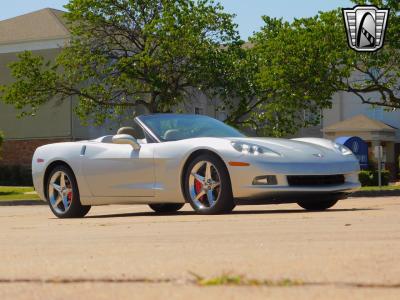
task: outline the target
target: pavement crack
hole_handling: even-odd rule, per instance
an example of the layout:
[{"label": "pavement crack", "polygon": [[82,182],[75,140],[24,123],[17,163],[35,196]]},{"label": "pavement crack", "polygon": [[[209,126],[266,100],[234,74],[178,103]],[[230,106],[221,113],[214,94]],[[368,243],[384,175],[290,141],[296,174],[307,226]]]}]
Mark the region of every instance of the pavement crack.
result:
[{"label": "pavement crack", "polygon": [[363,288],[390,289],[400,289],[400,283],[372,283],[350,282],[342,282],[328,281],[324,282],[295,280],[291,279],[272,280],[260,279],[252,279],[235,275],[224,275],[216,277],[206,278],[190,273],[195,277],[190,279],[184,278],[179,279],[175,278],[147,278],[143,277],[119,278],[96,278],[84,277],[70,278],[66,277],[44,278],[0,278],[0,284],[22,284],[26,283],[31,284],[69,284],[92,283],[119,284],[138,284],[142,283],[147,284],[178,284],[195,285],[200,287],[223,286],[254,287],[286,287],[284,288],[307,286],[335,286],[340,287]]},{"label": "pavement crack", "polygon": [[57,277],[55,278],[0,278],[0,284],[26,283],[57,284],[62,284],[85,283],[167,283],[178,282],[178,280],[167,278],[156,279],[144,278],[85,278],[81,277],[75,278],[67,278]]}]

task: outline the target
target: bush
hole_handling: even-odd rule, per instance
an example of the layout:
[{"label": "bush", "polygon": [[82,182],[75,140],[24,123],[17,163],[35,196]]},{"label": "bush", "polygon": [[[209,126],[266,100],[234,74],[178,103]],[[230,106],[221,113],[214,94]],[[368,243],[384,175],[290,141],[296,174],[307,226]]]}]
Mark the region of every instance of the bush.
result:
[{"label": "bush", "polygon": [[4,136],[2,132],[0,130],[0,160],[1,158],[1,148],[4,138]]},{"label": "bush", "polygon": [[0,166],[0,187],[1,185],[10,186],[32,186],[33,184],[32,179],[31,168],[22,166],[14,165],[16,166]]},{"label": "bush", "polygon": [[[377,170],[361,170],[359,174],[359,179],[361,183],[362,186],[378,186],[379,184],[379,174]],[[382,170],[382,186],[386,186],[389,184],[390,178],[390,172],[387,170]]]},{"label": "bush", "polygon": [[371,171],[363,170],[359,172],[359,180],[362,186],[371,186],[372,180]]}]

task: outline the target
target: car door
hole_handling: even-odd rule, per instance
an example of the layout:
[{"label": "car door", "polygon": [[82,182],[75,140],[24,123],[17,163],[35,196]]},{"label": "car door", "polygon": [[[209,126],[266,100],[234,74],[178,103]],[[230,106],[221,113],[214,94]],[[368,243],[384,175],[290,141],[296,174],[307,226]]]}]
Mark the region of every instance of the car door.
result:
[{"label": "car door", "polygon": [[130,145],[126,145],[107,143],[87,143],[84,148],[82,170],[87,184],[93,196],[98,197],[104,196],[119,197],[153,197],[155,193],[154,188],[155,177],[154,176],[154,169],[153,148],[152,144],[143,144],[139,150],[134,150]]}]

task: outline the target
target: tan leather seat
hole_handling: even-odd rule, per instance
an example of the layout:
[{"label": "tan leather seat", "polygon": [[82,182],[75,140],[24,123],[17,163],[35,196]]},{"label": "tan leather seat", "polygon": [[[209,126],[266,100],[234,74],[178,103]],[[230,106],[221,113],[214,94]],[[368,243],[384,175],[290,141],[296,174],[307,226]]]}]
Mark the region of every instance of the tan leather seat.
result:
[{"label": "tan leather seat", "polygon": [[143,139],[144,137],[143,131],[139,127],[135,129],[136,128],[130,127],[121,127],[117,132],[117,134],[127,134],[137,139]]}]

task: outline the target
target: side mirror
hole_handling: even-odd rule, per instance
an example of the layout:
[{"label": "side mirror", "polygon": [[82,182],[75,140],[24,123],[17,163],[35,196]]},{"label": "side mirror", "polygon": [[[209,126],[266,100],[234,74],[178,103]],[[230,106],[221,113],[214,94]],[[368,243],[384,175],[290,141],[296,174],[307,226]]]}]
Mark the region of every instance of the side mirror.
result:
[{"label": "side mirror", "polygon": [[114,135],[112,138],[112,142],[115,144],[127,144],[131,145],[134,150],[140,150],[141,146],[140,145],[136,139],[130,135],[126,134],[121,134],[117,135]]}]

